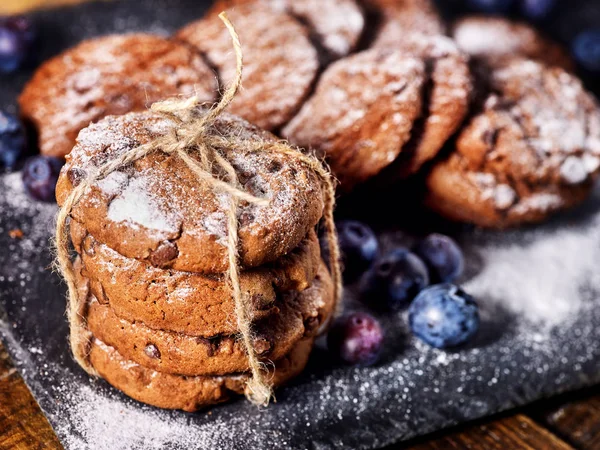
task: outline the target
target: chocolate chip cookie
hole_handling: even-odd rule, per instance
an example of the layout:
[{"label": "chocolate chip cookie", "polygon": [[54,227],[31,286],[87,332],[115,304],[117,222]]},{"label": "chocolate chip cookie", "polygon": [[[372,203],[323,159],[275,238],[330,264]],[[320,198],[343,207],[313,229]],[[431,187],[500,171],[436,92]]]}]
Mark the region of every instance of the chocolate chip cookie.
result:
[{"label": "chocolate chip cookie", "polygon": [[[158,267],[200,273],[225,273],[228,267],[226,242],[227,228],[228,194],[214,192],[211,187],[200,182],[179,156],[153,152],[122,170],[114,172],[91,187],[72,210],[71,216],[85,227],[94,238],[126,257],[137,259]],[[323,195],[320,181],[312,170],[290,156],[267,151],[257,152],[233,148],[223,152],[223,156],[236,168],[240,183],[248,193],[270,200],[267,205],[241,204],[239,210],[240,263],[242,268],[256,267],[275,260],[296,248],[323,215]],[[149,112],[139,112],[116,117],[110,116],[82,130],[61,174],[57,186],[57,199],[60,206],[83,176],[92,172],[101,164],[161,135],[172,125],[167,119]],[[226,134],[230,128],[245,130],[246,137],[271,143],[275,138],[270,134],[259,130],[242,120],[230,115],[222,115],[216,122],[217,129]]]},{"label": "chocolate chip cookie", "polygon": [[[150,329],[140,321],[131,322],[118,318],[110,306],[101,304],[92,296],[88,305],[87,320],[89,329],[96,338],[113,347],[124,357],[144,366],[162,372],[189,376],[204,375],[220,375],[245,371],[249,370],[246,350],[243,344],[236,336],[224,335],[205,338],[164,331]],[[256,324],[253,345],[257,355],[266,361],[281,359],[300,339],[314,337],[331,315],[333,307],[333,286],[326,268],[323,263],[311,287],[302,292],[288,292],[282,295],[278,305],[280,312]]]},{"label": "chocolate chip cookie", "polygon": [[[239,92],[229,108],[229,112],[240,116],[264,129],[275,130],[288,121],[298,109],[309,92],[316,76],[319,66],[318,55],[308,36],[308,31],[289,15],[262,3],[244,3],[231,10],[228,15],[239,34],[244,56],[243,89]],[[198,48],[218,71],[222,82],[228,84],[235,78],[236,62],[231,51],[231,37],[216,13],[212,12],[202,19],[186,26],[177,33],[176,37]]]},{"label": "chocolate chip cookie", "polygon": [[427,178],[429,206],[448,218],[487,227],[505,227],[543,220],[551,214],[579,203],[587,196],[597,176],[600,163],[600,114],[596,101],[583,87],[578,79],[558,67],[551,67],[529,60],[514,60],[502,67],[489,70],[487,82],[489,93],[480,106],[480,110],[471,119],[458,136],[455,148],[446,159],[435,164]]},{"label": "chocolate chip cookie", "polygon": [[105,116],[113,114],[117,115],[145,109],[156,101],[181,94],[189,95],[196,93],[202,99],[209,102],[215,100],[217,91],[217,77],[196,51],[178,42],[149,34],[108,35],[86,41],[43,63],[25,87],[19,99],[22,115],[36,127],[39,137],[39,147],[42,154],[63,157],[70,152],[81,129]]},{"label": "chocolate chip cookie", "polygon": [[[231,374],[223,376],[182,376],[158,372],[126,359],[115,349],[96,339],[91,344],[90,359],[92,364],[101,376],[113,386],[138,401],[162,408],[183,410],[193,412],[201,408],[226,401],[234,395],[244,393],[249,376],[245,373]],[[311,339],[304,339],[297,342],[289,352],[273,364],[266,365],[270,379],[274,386],[279,386],[301,373],[307,363],[313,344]]]},{"label": "chocolate chip cookie", "polygon": [[[210,276],[168,269],[159,269],[149,264],[125,257],[96,240],[73,220],[71,227],[75,248],[81,256],[82,265],[81,273],[90,283],[90,291],[101,304],[109,304],[116,316],[129,322],[140,321],[150,328],[182,333],[193,336],[207,337],[238,332],[231,291],[224,274]],[[301,291],[309,287],[315,277],[321,261],[320,256],[319,242],[315,232],[311,230],[301,244],[290,253],[269,264],[240,273],[240,286],[246,298],[250,299],[252,306],[252,320],[256,321],[275,314],[279,311],[276,300],[278,294],[287,291]]]},{"label": "chocolate chip cookie", "polygon": [[434,157],[446,141],[455,131],[467,113],[471,84],[467,58],[445,36],[406,36],[402,49],[381,48],[371,49],[338,61],[330,66],[320,79],[315,92],[292,121],[283,130],[283,135],[298,146],[314,148],[326,156],[333,172],[340,181],[340,189],[347,191],[373,177],[389,166],[395,178],[404,177],[417,171],[423,163]]},{"label": "chocolate chip cookie", "polygon": [[469,16],[458,20],[452,27],[451,34],[460,49],[474,57],[485,59],[487,63],[492,65],[501,64],[507,59],[518,57],[532,59],[553,66],[558,66],[568,71],[573,71],[574,64],[567,51],[559,45],[541,34],[537,30],[525,23],[512,21],[503,18],[484,16]]}]

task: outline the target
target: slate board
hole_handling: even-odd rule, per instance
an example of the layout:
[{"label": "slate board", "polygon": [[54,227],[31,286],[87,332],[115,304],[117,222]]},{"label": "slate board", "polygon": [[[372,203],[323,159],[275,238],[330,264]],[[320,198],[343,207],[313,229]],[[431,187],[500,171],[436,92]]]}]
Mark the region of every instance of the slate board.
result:
[{"label": "slate board", "polygon": [[[511,232],[486,232],[434,222],[434,229],[452,232],[465,250],[468,265],[463,284],[480,302],[483,321],[479,336],[470,346],[451,352],[432,349],[412,338],[407,330],[405,313],[380,316],[388,335],[384,359],[377,367],[360,369],[333,365],[322,345],[316,349],[303,376],[277,393],[277,403],[262,411],[241,399],[197,414],[158,410],[128,399],[101,380],[91,380],[72,362],[67,345],[67,327],[64,314],[65,288],[49,268],[51,262],[50,239],[57,206],[33,202],[23,193],[18,172],[0,176],[0,306],[0,333],[19,370],[67,449],[171,449],[375,448],[523,404],[544,396],[600,382],[600,189],[584,206],[540,226]],[[157,0],[140,3],[132,1],[90,4],[35,14],[45,37],[44,59],[85,37],[116,31],[137,30],[167,32],[202,14],[207,5],[193,0]],[[425,217],[393,204],[377,217],[350,204],[351,215],[370,217],[385,247],[411,241],[401,229],[412,228],[424,232],[432,223]],[[16,97],[29,73],[0,79],[0,107],[14,110]],[[598,19],[597,8],[587,9],[584,1],[581,8],[564,12],[585,21]],[[346,301],[348,309],[363,307],[352,297],[356,289],[349,286]],[[555,26],[560,38],[568,39],[575,28]],[[23,240],[9,239],[8,230],[22,228]]]}]

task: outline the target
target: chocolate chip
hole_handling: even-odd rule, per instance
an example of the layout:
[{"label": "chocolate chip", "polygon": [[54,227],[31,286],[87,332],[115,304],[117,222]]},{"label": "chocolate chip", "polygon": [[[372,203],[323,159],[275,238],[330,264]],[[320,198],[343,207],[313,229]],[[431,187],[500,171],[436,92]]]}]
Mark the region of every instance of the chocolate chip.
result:
[{"label": "chocolate chip", "polygon": [[253,213],[246,210],[241,213],[239,220],[240,226],[241,227],[245,227],[251,224],[255,219],[255,217]]},{"label": "chocolate chip", "polygon": [[198,336],[197,341],[206,345],[207,349],[207,356],[210,357],[214,356],[218,349],[219,344],[218,343],[218,339],[217,337],[209,338],[199,337]]},{"label": "chocolate chip", "polygon": [[150,358],[156,359],[160,359],[161,358],[161,354],[158,348],[153,344],[149,344],[145,347],[144,351],[146,355]]},{"label": "chocolate chip", "polygon": [[155,266],[159,267],[163,267],[167,265],[177,257],[179,253],[177,246],[175,243],[168,241],[163,241],[157,248],[154,252],[152,252],[149,259],[151,263]]},{"label": "chocolate chip", "polygon": [[260,338],[255,338],[253,342],[253,346],[257,355],[262,356],[268,353],[272,349],[273,343],[269,340],[263,337],[258,337]]},{"label": "chocolate chip", "polygon": [[82,169],[76,168],[70,168],[67,172],[67,176],[71,184],[75,187],[80,184],[81,181],[87,176],[86,172]]},{"label": "chocolate chip", "polygon": [[267,169],[270,173],[274,173],[280,171],[282,167],[282,163],[276,160],[274,160],[270,162],[268,167]]}]

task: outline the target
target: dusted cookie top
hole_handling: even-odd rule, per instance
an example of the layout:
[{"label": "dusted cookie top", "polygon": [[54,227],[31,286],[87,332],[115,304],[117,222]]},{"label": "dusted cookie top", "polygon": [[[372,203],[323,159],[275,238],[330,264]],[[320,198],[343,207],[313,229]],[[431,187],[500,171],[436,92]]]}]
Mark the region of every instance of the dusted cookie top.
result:
[{"label": "dusted cookie top", "polygon": [[455,150],[448,158],[435,166],[428,178],[429,194],[428,202],[434,209],[453,219],[469,221],[482,226],[501,227],[542,220],[550,213],[573,205],[584,199],[597,175],[600,164],[600,113],[594,99],[583,88],[579,80],[557,67],[551,68],[529,60],[515,60],[504,67],[490,72],[488,81],[490,93],[482,106],[482,110],[474,116],[458,137]]},{"label": "dusted cookie top", "polygon": [[[289,15],[262,4],[242,4],[233,9],[228,15],[239,34],[244,56],[243,86],[229,107],[229,111],[267,130],[274,130],[287,122],[300,106],[310,89],[319,67],[317,52],[309,40],[307,32],[300,24]],[[198,21],[191,23],[177,33],[177,38],[188,42],[202,51],[217,69],[223,83],[228,84],[233,80],[236,72],[236,62],[231,51],[231,36],[216,13],[213,13]]]},{"label": "dusted cookie top", "polygon": [[[229,195],[214,192],[212,187],[201,183],[177,155],[167,155],[161,152],[153,152],[120,171],[114,172],[91,187],[72,210],[71,216],[79,222],[98,240],[125,256],[145,261],[156,266],[203,273],[224,273],[228,268],[226,243],[227,237],[226,214],[229,207]],[[318,177],[293,157],[268,151],[254,152],[235,148],[221,152],[236,169],[240,184],[248,193],[270,200],[266,206],[241,202],[238,208],[241,268],[255,267],[274,260],[288,253],[297,246],[321,217],[323,209],[323,195]],[[57,186],[57,200],[61,206],[76,183],[108,160],[113,160],[124,153],[165,133],[172,124],[167,120],[148,111],[120,116],[110,116],[81,131],[74,148],[61,172]],[[232,128],[243,138],[271,142],[275,139],[271,134],[257,129],[241,119],[225,114],[215,121],[216,130],[224,133]]]},{"label": "dusted cookie top", "polygon": [[307,101],[298,114],[283,130],[283,135],[297,146],[317,149],[326,155],[334,174],[340,181],[340,189],[347,190],[371,177],[395,160],[404,145],[409,139],[413,122],[421,114],[422,100],[422,90],[425,79],[425,68],[422,60],[408,56],[404,52],[387,49],[371,49],[333,63],[323,74],[312,97]]},{"label": "dusted cookie top", "polygon": [[395,48],[403,43],[408,36],[414,33],[433,36],[445,34],[445,26],[437,9],[431,0],[363,0],[366,6],[376,18],[378,25],[372,45],[376,47],[386,47]]},{"label": "dusted cookie top", "polygon": [[541,35],[537,30],[525,23],[519,22],[513,22],[503,18],[484,16],[471,16],[460,19],[453,25],[452,35],[460,49],[473,56],[483,58],[490,64],[494,65],[515,57],[524,57],[542,62],[548,65],[557,65],[568,71],[574,70],[574,64],[567,52],[558,44]]},{"label": "dusted cookie top", "polygon": [[276,10],[290,14],[308,27],[320,46],[330,57],[335,59],[347,55],[356,47],[363,31],[365,21],[362,11],[355,0],[225,0],[219,0],[210,11],[218,13],[224,10],[233,11],[241,4],[267,5]]},{"label": "dusted cookie top", "polygon": [[22,114],[36,126],[39,136],[39,146],[42,154],[63,157],[70,152],[81,129],[107,115],[117,115],[148,108],[153,102],[180,94],[197,94],[202,100],[211,101],[215,100],[217,89],[217,81],[214,73],[204,62],[200,55],[184,45],[161,37],[148,34],[127,34],[106,36],[85,41],[44,63],[25,87],[19,99]]}]

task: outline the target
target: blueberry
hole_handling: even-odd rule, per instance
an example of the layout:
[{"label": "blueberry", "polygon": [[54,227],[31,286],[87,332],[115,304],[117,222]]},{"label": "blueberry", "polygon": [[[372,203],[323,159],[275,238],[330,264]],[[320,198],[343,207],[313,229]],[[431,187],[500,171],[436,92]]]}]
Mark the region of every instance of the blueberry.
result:
[{"label": "blueberry", "polygon": [[447,236],[435,233],[428,236],[416,245],[414,251],[425,263],[428,267],[430,271],[430,277],[433,282],[451,282],[457,279],[462,274],[464,267],[464,258],[461,250],[454,240]]},{"label": "blueberry", "polygon": [[509,13],[512,8],[514,4],[514,0],[468,0],[467,2],[469,6],[479,11],[492,14],[504,14]]},{"label": "blueberry", "polygon": [[26,145],[26,140],[25,131],[20,121],[14,115],[0,111],[0,164],[9,169],[12,169],[15,165],[18,159],[24,152]]},{"label": "blueberry", "polygon": [[556,0],[521,0],[520,10],[523,15],[528,18],[534,20],[539,20],[544,18],[549,15],[552,10],[556,4]]},{"label": "blueberry", "polygon": [[338,222],[337,227],[340,249],[342,256],[344,267],[344,278],[347,282],[352,281],[364,272],[371,264],[377,255],[378,249],[378,242],[376,236],[370,227],[358,221],[347,220]]},{"label": "blueberry", "polygon": [[37,34],[34,26],[29,20],[23,17],[6,17],[0,19],[0,72],[10,73],[22,67],[32,60],[33,47],[35,46],[36,38]]},{"label": "blueberry", "polygon": [[575,58],[582,67],[591,72],[600,73],[600,28],[583,31],[577,35],[572,44],[572,51]]},{"label": "blueberry", "polygon": [[375,364],[378,360],[381,353],[384,336],[383,331],[378,321],[370,315],[365,313],[354,313],[341,318],[336,321],[329,332],[327,339],[328,348],[333,356],[348,364],[363,366],[369,366]]},{"label": "blueberry", "polygon": [[441,284],[432,286],[422,291],[412,303],[409,309],[409,324],[413,333],[419,338],[433,347],[442,348],[452,347],[465,343],[475,335],[479,327],[479,316],[478,307],[473,298],[456,285],[448,284]]},{"label": "blueberry", "polygon": [[366,272],[361,282],[361,295],[364,302],[372,306],[384,309],[397,310],[407,306],[423,288],[429,284],[428,269],[418,256],[404,248],[396,248],[379,257],[368,272]]},{"label": "blueberry", "polygon": [[23,169],[22,178],[26,191],[35,199],[47,202],[53,201],[55,197],[55,188],[61,168],[64,163],[62,159],[52,157],[40,156],[35,156],[26,161]]}]

